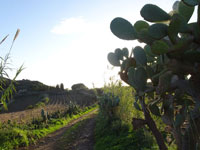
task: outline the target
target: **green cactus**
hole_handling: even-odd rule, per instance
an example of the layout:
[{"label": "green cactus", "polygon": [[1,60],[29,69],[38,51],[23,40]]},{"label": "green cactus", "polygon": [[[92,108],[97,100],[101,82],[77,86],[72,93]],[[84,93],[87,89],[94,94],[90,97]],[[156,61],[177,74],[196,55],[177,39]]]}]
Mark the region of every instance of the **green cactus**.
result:
[{"label": "green cactus", "polygon": [[167,43],[163,41],[159,40],[157,41],[156,41],[152,44],[151,48],[151,52],[154,54],[159,55],[167,53],[169,51],[169,47]]},{"label": "green cactus", "polygon": [[135,76],[135,68],[134,67],[130,67],[128,70],[128,82],[130,85],[136,89],[137,89],[136,81]]},{"label": "green cactus", "polygon": [[141,9],[140,13],[142,17],[146,20],[150,22],[158,22],[167,21],[171,19],[171,16],[168,14],[163,10],[157,6],[155,5],[150,4],[147,4]]},{"label": "green cactus", "polygon": [[67,115],[68,113],[70,117],[74,114],[77,114],[79,112],[79,108],[75,102],[70,101],[69,106],[67,111]]},{"label": "green cactus", "polygon": [[157,40],[164,38],[166,35],[167,37],[168,31],[168,26],[166,24],[158,23],[156,24],[151,25],[148,29],[149,33],[149,34],[151,37]]},{"label": "green cactus", "polygon": [[114,53],[109,53],[108,56],[108,61],[114,66],[120,66],[120,62],[117,55]]},{"label": "green cactus", "polygon": [[143,42],[151,45],[154,41],[154,40],[150,35],[148,29],[145,29],[141,30],[138,34],[138,39],[136,39],[140,42]]},{"label": "green cactus", "polygon": [[145,45],[144,48],[144,50],[147,56],[154,58],[155,56],[156,55],[152,53],[151,46],[147,45]]},{"label": "green cactus", "polygon": [[104,96],[99,97],[99,101],[100,111],[106,115],[107,116],[108,116],[111,121],[114,117],[115,119],[115,109],[119,106],[120,100],[118,96],[116,96],[112,93],[107,93],[103,95]]},{"label": "green cactus", "polygon": [[122,49],[123,55],[126,59],[127,58],[129,57],[129,52],[127,48],[124,48]]},{"label": "green cactus", "polygon": [[140,20],[138,21],[134,24],[135,31],[136,30],[138,32],[142,31],[144,29],[148,29],[149,27],[149,25],[146,21]]},{"label": "green cactus", "polygon": [[47,119],[47,117],[43,108],[41,111],[41,116],[43,121],[46,121]]},{"label": "green cactus", "polygon": [[122,50],[118,48],[118,49],[115,50],[115,54],[116,54],[118,60],[123,60],[123,58],[124,54]]},{"label": "green cactus", "polygon": [[184,2],[181,1],[176,4],[178,5],[177,9],[178,7],[177,12],[185,18],[185,19],[187,23],[190,19],[194,11],[194,7],[189,6],[184,3]]},{"label": "green cactus", "polygon": [[144,66],[148,63],[147,62],[146,54],[144,50],[144,49],[138,46],[134,48],[133,51],[134,57],[136,61],[137,66],[141,66],[139,65]]},{"label": "green cactus", "polygon": [[120,17],[116,18],[112,21],[110,26],[111,30],[115,36],[116,35],[119,38],[127,40],[132,40],[136,39],[137,35],[137,34],[131,23],[126,20],[122,18],[118,18]]},{"label": "green cactus", "polygon": [[[176,1],[173,6],[173,10],[169,14],[156,5],[150,4],[145,5],[141,10],[140,13],[144,20],[139,20],[133,25],[128,21],[119,17],[113,19],[110,26],[112,33],[119,38],[125,40],[137,40],[145,44],[144,48],[137,46],[131,50],[130,56],[127,49],[116,49],[114,53],[108,53],[108,60],[112,65],[120,67],[120,76],[122,80],[131,86],[136,90],[135,96],[136,100],[134,104],[135,108],[144,112],[144,117],[146,122],[156,139],[160,149],[167,149],[161,133],[156,126],[151,116],[151,115],[155,115],[161,118],[165,124],[169,126],[172,130],[171,133],[175,138],[178,150],[193,150],[200,144],[199,140],[200,136],[197,129],[200,128],[200,113],[199,109],[200,95],[200,32],[200,0],[184,0],[180,1]],[[197,21],[192,23],[188,23],[194,12],[194,7],[198,5],[197,17]],[[191,143],[187,144],[187,140],[190,136]],[[156,24],[149,25],[149,22],[153,22]],[[145,96],[147,96],[149,100],[145,101]],[[184,133],[181,132],[183,128],[186,129]],[[102,105],[108,104],[105,100]],[[154,99],[156,94],[159,99]],[[186,128],[185,123],[190,123]],[[188,74],[192,77],[187,78]],[[150,82],[146,82],[148,78]]]},{"label": "green cactus", "polygon": [[135,71],[134,75],[135,79],[135,83],[138,90],[139,91],[145,91],[147,82],[147,75],[146,70],[142,67],[138,67]]},{"label": "green cactus", "polygon": [[191,6],[195,6],[199,4],[199,0],[182,0],[186,5]]}]

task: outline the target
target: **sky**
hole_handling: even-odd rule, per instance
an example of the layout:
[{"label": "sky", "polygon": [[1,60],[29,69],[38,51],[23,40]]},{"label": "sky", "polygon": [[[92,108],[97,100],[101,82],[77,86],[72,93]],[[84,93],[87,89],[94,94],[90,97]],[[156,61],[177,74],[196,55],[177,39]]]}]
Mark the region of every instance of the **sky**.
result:
[{"label": "sky", "polygon": [[4,56],[8,52],[14,35],[17,29],[20,28],[20,34],[15,42],[11,52],[11,66],[14,70],[10,73],[11,79],[17,69],[23,64],[25,68],[18,77],[17,79],[23,79],[36,80],[48,85],[55,86],[58,84],[63,83],[66,88],[70,88],[73,84],[82,83],[91,88],[92,86],[99,87],[103,86],[105,82],[108,82],[109,77],[117,74],[117,70],[108,69],[109,63],[107,60],[107,54],[114,51],[117,48],[122,48],[126,47],[130,50],[134,47],[138,45],[138,42],[121,40],[114,36],[110,30],[110,22],[116,17],[122,17],[134,24],[138,20],[142,20],[140,13],[141,8],[147,3],[156,4],[168,12],[172,10],[172,6],[175,0],[92,0],[1,0],[0,11],[1,24],[0,29],[0,41],[9,33],[9,37],[0,47],[0,56]]}]

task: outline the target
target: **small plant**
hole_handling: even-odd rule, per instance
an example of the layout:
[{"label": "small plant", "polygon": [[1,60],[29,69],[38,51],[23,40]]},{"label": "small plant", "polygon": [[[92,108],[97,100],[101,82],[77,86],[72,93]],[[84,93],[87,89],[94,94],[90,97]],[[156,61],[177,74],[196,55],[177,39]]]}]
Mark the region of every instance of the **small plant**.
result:
[{"label": "small plant", "polygon": [[71,101],[70,102],[67,112],[68,113],[70,117],[74,114],[78,114],[79,113],[79,109],[78,105],[77,105]]},{"label": "small plant", "polygon": [[29,105],[26,109],[33,109],[34,108],[33,105]]},{"label": "small plant", "polygon": [[39,102],[35,104],[34,108],[38,108],[46,106],[45,105],[45,103],[43,102]]},{"label": "small plant", "polygon": [[49,97],[46,97],[42,100],[46,105],[49,101]]},{"label": "small plant", "polygon": [[41,111],[41,115],[43,122],[46,122],[47,120],[47,116],[43,108]]},{"label": "small plant", "polygon": [[116,109],[118,108],[120,100],[118,96],[116,96],[112,93],[107,93],[105,94],[99,98],[99,108],[102,113],[109,117],[109,119],[111,119],[115,118],[116,114]]}]

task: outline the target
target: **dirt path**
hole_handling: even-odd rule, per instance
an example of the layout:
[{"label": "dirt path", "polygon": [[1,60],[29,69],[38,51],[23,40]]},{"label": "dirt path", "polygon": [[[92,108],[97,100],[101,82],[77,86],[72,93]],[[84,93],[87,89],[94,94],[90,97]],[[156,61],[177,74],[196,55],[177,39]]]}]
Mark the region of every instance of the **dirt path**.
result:
[{"label": "dirt path", "polygon": [[[41,139],[36,145],[28,147],[23,149],[30,150],[93,150],[94,140],[95,117],[96,116],[95,113],[97,110],[95,110],[71,122],[66,126],[60,129],[55,132],[50,134],[46,137]],[[78,125],[76,130],[69,134],[66,136],[67,132],[68,131],[76,125]]]},{"label": "dirt path", "polygon": [[94,133],[95,123],[95,114],[91,115],[82,121],[81,121],[75,125],[71,128],[71,132],[66,133],[63,137],[58,140],[54,146],[54,150],[93,150],[94,145],[95,141],[94,142],[95,137]]}]

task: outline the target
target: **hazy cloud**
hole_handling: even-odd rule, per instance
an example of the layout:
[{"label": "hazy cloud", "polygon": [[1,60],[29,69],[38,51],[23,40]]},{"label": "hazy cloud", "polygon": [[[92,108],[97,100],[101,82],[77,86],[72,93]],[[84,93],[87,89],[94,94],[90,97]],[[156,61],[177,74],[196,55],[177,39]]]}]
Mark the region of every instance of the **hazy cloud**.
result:
[{"label": "hazy cloud", "polygon": [[55,34],[60,34],[62,35],[67,34],[80,33],[84,33],[91,29],[93,27],[93,23],[89,22],[88,22],[82,17],[73,17],[66,19],[62,20],[59,24],[55,25],[52,29],[51,32]]}]

